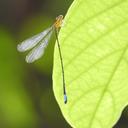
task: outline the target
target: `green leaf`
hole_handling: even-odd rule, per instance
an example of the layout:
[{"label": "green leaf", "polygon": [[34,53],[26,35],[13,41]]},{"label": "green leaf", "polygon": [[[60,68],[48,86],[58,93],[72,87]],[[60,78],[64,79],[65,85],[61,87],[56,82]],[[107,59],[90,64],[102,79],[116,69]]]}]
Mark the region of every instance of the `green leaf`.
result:
[{"label": "green leaf", "polygon": [[120,116],[123,109],[128,103],[128,0],[75,0],[69,10],[65,18],[65,25],[61,29],[59,39],[61,46],[62,53],[64,65],[68,103],[65,105],[63,101],[62,75],[60,61],[57,46],[56,44],[55,48],[54,60],[53,81],[53,87],[55,96],[63,114],[66,119],[70,124],[74,128],[110,128],[116,123]]}]

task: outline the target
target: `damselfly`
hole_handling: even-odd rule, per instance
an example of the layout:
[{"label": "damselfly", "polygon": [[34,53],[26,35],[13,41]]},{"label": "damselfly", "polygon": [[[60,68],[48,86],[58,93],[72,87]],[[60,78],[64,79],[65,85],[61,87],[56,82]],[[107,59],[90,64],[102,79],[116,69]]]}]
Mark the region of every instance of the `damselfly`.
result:
[{"label": "damselfly", "polygon": [[18,51],[23,52],[27,51],[28,50],[32,49],[28,54],[26,57],[26,61],[27,63],[31,63],[43,56],[45,49],[47,46],[49,42],[50,38],[53,33],[54,32],[55,32],[56,40],[57,40],[57,44],[59,52],[60,59],[62,71],[63,86],[64,102],[65,103],[67,103],[66,86],[65,88],[65,78],[64,69],[62,56],[61,51],[60,45],[58,37],[58,33],[61,26],[62,26],[63,21],[63,17],[64,16],[60,15],[56,18],[56,20],[53,25],[42,32],[28,39],[27,39],[17,46]]}]

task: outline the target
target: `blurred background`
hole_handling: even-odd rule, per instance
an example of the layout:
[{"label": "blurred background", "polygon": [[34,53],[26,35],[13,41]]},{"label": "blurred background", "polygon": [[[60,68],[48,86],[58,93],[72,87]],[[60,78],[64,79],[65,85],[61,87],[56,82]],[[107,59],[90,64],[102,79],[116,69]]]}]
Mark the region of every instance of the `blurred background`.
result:
[{"label": "blurred background", "polygon": [[[53,37],[44,55],[41,59],[36,62],[32,64],[27,64],[24,60],[26,53],[19,53],[16,48],[18,43],[29,37],[30,37],[42,31],[51,25],[54,21],[56,16],[61,14],[65,15],[67,11],[73,0],[0,0],[0,128],[71,128],[64,119],[61,113],[57,103],[54,97],[52,89],[52,78],[53,56],[53,52],[54,48],[55,38]],[[128,111],[126,107],[120,119],[114,128],[128,128],[128,121],[127,117]]]}]

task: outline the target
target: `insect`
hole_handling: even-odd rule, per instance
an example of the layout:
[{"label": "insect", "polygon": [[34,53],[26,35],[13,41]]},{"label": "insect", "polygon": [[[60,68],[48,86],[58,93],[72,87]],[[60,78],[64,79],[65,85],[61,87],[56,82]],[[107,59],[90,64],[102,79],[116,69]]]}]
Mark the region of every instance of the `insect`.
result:
[{"label": "insect", "polygon": [[31,63],[40,58],[43,56],[45,49],[47,46],[49,42],[50,38],[54,31],[55,35],[57,44],[60,58],[61,65],[62,71],[63,87],[64,102],[66,105],[67,101],[67,97],[65,83],[65,77],[64,70],[63,61],[60,45],[58,37],[58,33],[60,28],[61,28],[63,21],[63,15],[58,15],[60,16],[56,17],[56,20],[53,25],[42,32],[32,37],[25,40],[26,41],[21,42],[21,44],[18,44],[17,49],[20,52],[24,52],[28,50],[32,49],[28,54],[26,57],[26,61],[27,63]]}]

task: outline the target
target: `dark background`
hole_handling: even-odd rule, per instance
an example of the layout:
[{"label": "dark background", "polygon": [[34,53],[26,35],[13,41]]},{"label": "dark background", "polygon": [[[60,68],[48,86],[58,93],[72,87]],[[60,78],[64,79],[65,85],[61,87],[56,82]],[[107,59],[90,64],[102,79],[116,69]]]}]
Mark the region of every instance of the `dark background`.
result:
[{"label": "dark background", "polygon": [[[18,43],[31,36],[42,31],[46,28],[50,26],[54,21],[55,17],[61,14],[65,15],[67,11],[73,0],[0,0],[0,128],[69,128],[71,127],[67,124],[62,115],[53,94],[52,87],[52,76],[53,56],[53,52],[54,48],[55,38],[53,37],[43,57],[38,61],[32,64],[27,64],[24,59],[26,54],[24,54],[17,52],[16,47]],[[121,118],[115,127],[116,128],[128,128],[128,110],[125,109]]]}]

